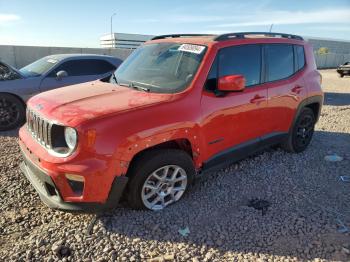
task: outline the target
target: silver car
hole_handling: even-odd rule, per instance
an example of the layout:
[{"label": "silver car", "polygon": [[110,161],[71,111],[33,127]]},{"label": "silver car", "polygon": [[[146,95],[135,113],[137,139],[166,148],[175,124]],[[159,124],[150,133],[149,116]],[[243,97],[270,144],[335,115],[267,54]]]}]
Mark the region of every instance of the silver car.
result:
[{"label": "silver car", "polygon": [[0,131],[10,130],[19,126],[25,121],[25,103],[31,97],[39,93],[61,87],[100,79],[109,77],[121,63],[123,61],[114,57],[102,55],[68,54],[61,54],[59,55],[53,55],[42,58],[18,70],[5,64],[0,62]]}]

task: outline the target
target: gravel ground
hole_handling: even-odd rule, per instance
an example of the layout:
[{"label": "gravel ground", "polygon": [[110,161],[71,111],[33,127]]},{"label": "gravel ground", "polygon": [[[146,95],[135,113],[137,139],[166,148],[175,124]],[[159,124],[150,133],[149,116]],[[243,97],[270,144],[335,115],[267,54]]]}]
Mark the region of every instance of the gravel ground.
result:
[{"label": "gravel ground", "polygon": [[[272,149],[228,167],[197,182],[187,195],[178,203],[161,212],[135,211],[125,208],[119,208],[107,213],[97,215],[73,214],[51,210],[43,205],[30,184],[20,175],[19,164],[21,160],[17,143],[16,132],[0,133],[0,257],[5,261],[27,261],[31,260],[62,261],[231,261],[276,261],[323,260],[350,261],[350,232],[341,233],[342,223],[350,228],[350,183],[341,182],[338,176],[350,174],[350,77],[338,78],[334,70],[322,70],[326,102],[311,145],[303,154],[288,154],[279,149]],[[248,207],[249,200],[257,198],[268,201],[271,205],[263,211]],[[325,155],[335,153],[344,158],[341,162],[328,162],[324,160]],[[181,235],[177,230],[186,228],[190,230],[186,236]]]}]

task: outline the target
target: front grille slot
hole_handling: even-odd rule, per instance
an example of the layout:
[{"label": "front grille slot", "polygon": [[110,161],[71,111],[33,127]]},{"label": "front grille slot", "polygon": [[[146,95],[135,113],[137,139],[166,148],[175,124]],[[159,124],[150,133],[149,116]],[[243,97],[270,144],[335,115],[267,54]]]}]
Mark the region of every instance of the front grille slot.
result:
[{"label": "front grille slot", "polygon": [[34,139],[36,140],[45,147],[47,148],[51,148],[51,136],[52,124],[37,113],[27,108],[26,117],[27,115],[27,128],[31,134]]}]

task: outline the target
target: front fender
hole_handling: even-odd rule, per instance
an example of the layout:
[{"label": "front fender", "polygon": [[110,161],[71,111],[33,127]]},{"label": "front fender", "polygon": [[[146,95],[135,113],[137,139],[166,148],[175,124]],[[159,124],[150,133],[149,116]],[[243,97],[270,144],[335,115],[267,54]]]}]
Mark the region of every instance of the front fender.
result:
[{"label": "front fender", "polygon": [[166,142],[186,139],[190,142],[194,163],[196,167],[199,167],[201,161],[200,160],[201,138],[198,131],[200,129],[197,125],[189,123],[182,123],[181,126],[157,128],[156,130],[146,130],[132,135],[120,141],[119,145],[115,152],[115,158],[119,160],[121,164],[122,170],[124,174],[126,173],[130,163],[134,157],[134,156],[143,151],[151,148]]},{"label": "front fender", "polygon": [[31,79],[19,79],[7,81],[1,81],[0,86],[0,93],[7,93],[15,95],[20,98],[25,102],[26,102],[33,96],[39,93],[39,89],[38,87],[39,83],[37,79],[33,78]]}]

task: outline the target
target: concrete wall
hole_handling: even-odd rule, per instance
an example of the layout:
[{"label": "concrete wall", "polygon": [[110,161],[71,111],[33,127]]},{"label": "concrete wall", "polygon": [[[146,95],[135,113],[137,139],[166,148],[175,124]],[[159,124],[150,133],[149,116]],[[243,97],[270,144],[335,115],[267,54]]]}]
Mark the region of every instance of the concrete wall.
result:
[{"label": "concrete wall", "polygon": [[339,65],[350,61],[350,54],[344,54],[332,53],[329,53],[325,54],[321,54],[323,55],[317,54],[315,54],[315,56],[316,64],[319,69],[330,68],[335,68],[339,66]]},{"label": "concrete wall", "polygon": [[93,48],[81,48],[59,47],[49,47],[27,46],[18,46],[0,45],[0,61],[2,61],[17,68],[20,68],[36,60],[45,56],[53,54],[74,53],[100,54],[101,54],[114,56],[123,60],[132,52],[132,50],[124,49],[115,49]]},{"label": "concrete wall", "polygon": [[[77,48],[55,47],[48,47],[26,46],[14,46],[0,45],[0,60],[13,66],[17,68],[20,68],[38,59],[51,54],[74,53],[104,54],[114,56],[119,58],[123,60],[133,51],[129,49],[118,49],[96,48]],[[315,54],[315,58],[318,69],[327,68],[334,68],[341,64],[345,62],[350,61],[350,54],[330,53],[321,55]]]},{"label": "concrete wall", "polygon": [[350,54],[350,41],[342,40],[344,41],[338,40],[330,40],[324,39],[308,38],[307,40],[313,47],[314,51],[320,50],[318,49],[324,47],[328,48],[328,49],[330,53],[345,54]]}]

